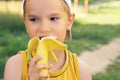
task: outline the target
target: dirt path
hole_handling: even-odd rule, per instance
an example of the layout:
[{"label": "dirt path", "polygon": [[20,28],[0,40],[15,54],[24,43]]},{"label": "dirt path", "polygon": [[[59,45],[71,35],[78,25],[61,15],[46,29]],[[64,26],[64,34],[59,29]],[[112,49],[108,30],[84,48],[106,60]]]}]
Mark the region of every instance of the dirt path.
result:
[{"label": "dirt path", "polygon": [[99,49],[89,52],[90,51],[83,52],[79,57],[85,61],[88,65],[89,66],[92,73],[93,74],[98,73],[96,72],[101,72],[105,70],[108,64],[111,64],[111,60],[114,60],[119,54],[120,56],[120,38],[116,38],[118,39],[115,39],[108,44],[100,47]]}]

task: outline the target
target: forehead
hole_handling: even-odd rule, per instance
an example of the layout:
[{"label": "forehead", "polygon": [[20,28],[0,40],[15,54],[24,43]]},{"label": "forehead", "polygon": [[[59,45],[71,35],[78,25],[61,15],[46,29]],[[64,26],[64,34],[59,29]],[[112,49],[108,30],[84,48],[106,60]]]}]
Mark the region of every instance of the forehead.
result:
[{"label": "forehead", "polygon": [[56,9],[63,8],[63,6],[60,0],[27,0],[26,5],[27,8],[31,8],[40,9],[45,9],[43,10],[48,9],[52,9],[52,8]]}]

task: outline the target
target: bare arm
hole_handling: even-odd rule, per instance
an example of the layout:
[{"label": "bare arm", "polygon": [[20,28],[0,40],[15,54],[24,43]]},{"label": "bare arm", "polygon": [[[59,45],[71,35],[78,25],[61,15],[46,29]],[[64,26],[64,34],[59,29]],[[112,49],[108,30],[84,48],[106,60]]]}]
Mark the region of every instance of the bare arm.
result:
[{"label": "bare arm", "polygon": [[14,56],[9,59],[8,60],[5,67],[4,76],[4,80],[21,80],[22,70],[22,58],[20,54],[18,54]]},{"label": "bare arm", "polygon": [[78,58],[79,65],[80,69],[80,77],[81,79],[79,80],[92,80],[92,76],[87,64],[85,64],[82,60]]}]

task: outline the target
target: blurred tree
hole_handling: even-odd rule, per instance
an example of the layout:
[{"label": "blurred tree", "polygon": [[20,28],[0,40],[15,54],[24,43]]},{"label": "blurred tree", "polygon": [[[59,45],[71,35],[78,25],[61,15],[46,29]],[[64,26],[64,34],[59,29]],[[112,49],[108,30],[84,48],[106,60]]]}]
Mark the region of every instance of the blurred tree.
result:
[{"label": "blurred tree", "polygon": [[[84,10],[87,15],[88,13],[89,1],[92,1],[90,0],[84,0],[84,7],[85,9]],[[74,11],[77,12],[79,2],[78,1],[80,0],[73,0],[74,7]]]},{"label": "blurred tree", "polygon": [[78,4],[78,0],[74,0],[74,4],[73,2],[74,6],[74,11],[77,12]]},{"label": "blurred tree", "polygon": [[85,13],[88,14],[88,12],[89,0],[84,0],[84,3]]}]

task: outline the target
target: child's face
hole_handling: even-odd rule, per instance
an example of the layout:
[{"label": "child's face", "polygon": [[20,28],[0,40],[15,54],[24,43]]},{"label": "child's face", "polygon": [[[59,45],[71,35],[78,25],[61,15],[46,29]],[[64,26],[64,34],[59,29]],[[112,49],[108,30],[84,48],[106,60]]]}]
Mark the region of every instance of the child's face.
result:
[{"label": "child's face", "polygon": [[24,22],[28,33],[31,38],[34,37],[38,37],[40,38],[50,36],[54,36],[58,38],[56,39],[62,42],[64,42],[65,37],[66,35],[66,31],[71,29],[72,21],[73,23],[73,18],[69,17],[68,16],[68,15],[60,1],[61,0],[27,0],[26,6],[25,9]]}]

